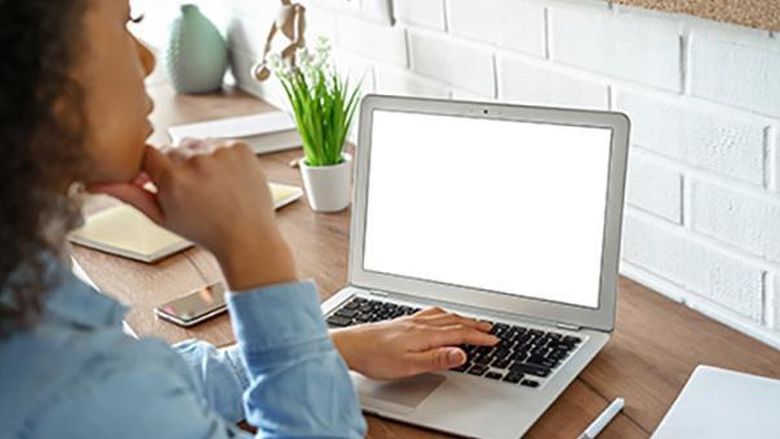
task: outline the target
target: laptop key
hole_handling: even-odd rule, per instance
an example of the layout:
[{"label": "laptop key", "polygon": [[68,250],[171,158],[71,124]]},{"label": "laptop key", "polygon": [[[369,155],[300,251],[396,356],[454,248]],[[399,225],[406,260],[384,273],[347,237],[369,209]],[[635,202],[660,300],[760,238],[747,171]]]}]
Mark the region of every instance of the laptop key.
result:
[{"label": "laptop key", "polygon": [[480,346],[476,349],[476,353],[480,355],[486,355],[490,352],[492,351],[493,347],[489,346]]},{"label": "laptop key", "polygon": [[360,303],[355,300],[352,300],[352,301],[348,303],[343,306],[344,309],[350,309],[350,310],[359,308],[360,304]]},{"label": "laptop key", "polygon": [[509,358],[514,362],[521,363],[525,361],[528,357],[529,356],[525,353],[521,352],[518,352],[514,354]]},{"label": "laptop key", "polygon": [[335,315],[330,317],[326,320],[329,325],[339,327],[343,327],[348,326],[350,325],[352,321],[351,319]]},{"label": "laptop key", "polygon": [[481,365],[489,365],[492,360],[489,356],[485,355],[478,355],[474,357],[472,361],[476,364]]},{"label": "laptop key", "polygon": [[580,338],[573,336],[564,336],[562,340],[564,343],[574,345],[578,344],[582,341]]},{"label": "laptop key", "polygon": [[506,358],[504,359],[498,359],[494,361],[491,365],[492,367],[500,369],[507,369],[511,363],[511,359]]},{"label": "laptop key", "polygon": [[497,351],[498,350],[508,350],[512,348],[513,344],[512,342],[508,340],[503,339],[499,341],[499,342],[496,346]]},{"label": "laptop key", "polygon": [[521,385],[533,388],[535,388],[539,386],[539,382],[534,380],[526,379],[521,382]]},{"label": "laptop key", "polygon": [[489,369],[486,365],[476,364],[470,368],[467,373],[473,375],[482,376]]},{"label": "laptop key", "polygon": [[534,358],[530,358],[524,363],[534,365],[543,368],[552,369],[557,366],[556,362],[544,359]]},{"label": "laptop key", "polygon": [[564,358],[568,355],[569,351],[560,349],[554,349],[548,356],[549,358],[558,359],[560,359],[559,360]]},{"label": "laptop key", "polygon": [[335,314],[337,316],[348,318],[353,318],[357,316],[358,315],[358,311],[353,309],[349,309],[343,308],[338,310]]},{"label": "laptop key", "polygon": [[522,372],[512,371],[508,372],[503,379],[503,381],[514,384],[518,383],[523,379],[524,375]]},{"label": "laptop key", "polygon": [[517,371],[536,376],[541,377],[546,377],[550,375],[551,371],[550,369],[539,365],[528,363],[519,363],[515,362],[510,366],[510,370]]},{"label": "laptop key", "polygon": [[491,354],[497,358],[502,359],[509,357],[511,353],[508,349],[501,347],[499,347]]},{"label": "laptop key", "polygon": [[467,361],[468,362],[466,362],[460,366],[453,368],[449,369],[456,372],[464,372],[469,369],[472,365],[472,364]]},{"label": "laptop key", "polygon": [[503,378],[503,374],[493,371],[489,371],[491,372],[487,372],[484,376],[486,378],[495,380],[499,380]]}]

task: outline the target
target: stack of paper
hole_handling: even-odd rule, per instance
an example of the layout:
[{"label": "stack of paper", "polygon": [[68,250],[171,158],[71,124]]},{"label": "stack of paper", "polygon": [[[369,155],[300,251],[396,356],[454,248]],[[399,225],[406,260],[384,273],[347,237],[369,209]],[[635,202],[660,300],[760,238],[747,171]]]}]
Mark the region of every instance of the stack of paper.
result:
[{"label": "stack of paper", "polygon": [[299,147],[302,143],[293,118],[286,113],[279,111],[272,111],[249,116],[231,118],[177,126],[169,128],[169,133],[173,145],[177,145],[185,138],[207,139],[208,138],[240,140],[248,144],[257,154],[266,153]]}]

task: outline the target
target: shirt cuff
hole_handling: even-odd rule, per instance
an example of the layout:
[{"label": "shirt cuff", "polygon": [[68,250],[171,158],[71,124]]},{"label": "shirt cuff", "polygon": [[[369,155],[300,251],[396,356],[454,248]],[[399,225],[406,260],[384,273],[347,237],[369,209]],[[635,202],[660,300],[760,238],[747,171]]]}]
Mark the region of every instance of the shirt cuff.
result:
[{"label": "shirt cuff", "polygon": [[316,286],[312,281],[279,284],[239,293],[226,293],[228,306],[238,343],[247,363],[255,365],[260,363],[249,359],[260,360],[268,366],[273,364],[294,359],[296,355],[309,355],[321,353],[332,348],[327,328],[322,315]]}]

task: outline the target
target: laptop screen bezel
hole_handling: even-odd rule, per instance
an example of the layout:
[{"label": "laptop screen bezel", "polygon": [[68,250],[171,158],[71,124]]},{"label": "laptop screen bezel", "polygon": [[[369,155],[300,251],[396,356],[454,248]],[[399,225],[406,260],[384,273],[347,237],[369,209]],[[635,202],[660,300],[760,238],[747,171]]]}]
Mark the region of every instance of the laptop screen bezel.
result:
[{"label": "laptop screen bezel", "polygon": [[[629,119],[623,114],[610,112],[536,107],[491,103],[464,102],[390,96],[368,95],[361,102],[358,145],[354,164],[355,168],[348,278],[350,284],[362,288],[415,296],[430,300],[489,310],[553,322],[611,332],[614,326],[621,229],[629,129]],[[609,160],[609,170],[602,251],[598,306],[593,308],[516,295],[510,292],[496,292],[365,270],[363,264],[373,119],[374,111],[386,111],[565,125],[573,126],[603,128],[612,130]]]}]

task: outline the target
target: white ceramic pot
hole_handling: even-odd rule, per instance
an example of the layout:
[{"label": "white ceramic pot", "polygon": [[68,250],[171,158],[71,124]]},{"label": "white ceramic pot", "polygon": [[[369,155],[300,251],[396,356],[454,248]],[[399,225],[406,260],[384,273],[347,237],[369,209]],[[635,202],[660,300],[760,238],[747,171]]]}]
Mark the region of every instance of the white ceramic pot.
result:
[{"label": "white ceramic pot", "polygon": [[314,167],[307,165],[305,159],[300,160],[299,164],[306,193],[309,204],[314,211],[321,212],[336,212],[345,209],[350,204],[351,172],[352,155],[344,154],[344,160],[341,164],[330,166],[322,166]]}]

